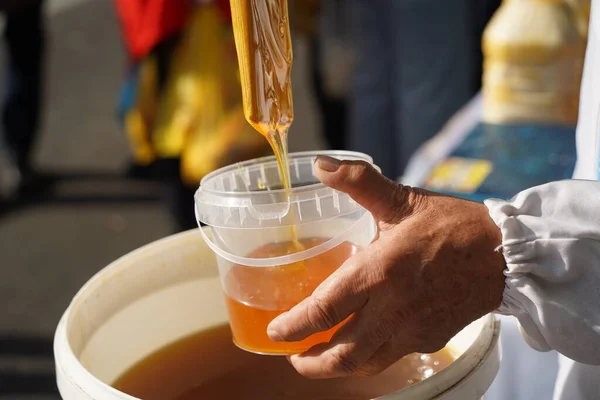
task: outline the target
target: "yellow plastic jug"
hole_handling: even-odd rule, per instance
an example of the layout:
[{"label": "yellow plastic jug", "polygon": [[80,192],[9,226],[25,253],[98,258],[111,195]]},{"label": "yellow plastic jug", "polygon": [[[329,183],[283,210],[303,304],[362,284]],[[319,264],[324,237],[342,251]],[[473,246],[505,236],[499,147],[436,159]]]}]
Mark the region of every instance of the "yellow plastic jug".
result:
[{"label": "yellow plastic jug", "polygon": [[577,26],[583,38],[587,39],[588,30],[589,22],[591,11],[591,0],[568,0],[569,5],[573,8],[576,18],[577,22]]},{"label": "yellow plastic jug", "polygon": [[484,33],[483,42],[484,61],[483,94],[484,103],[483,120],[489,123],[542,123],[572,125],[577,121],[579,102],[579,90],[581,79],[585,46],[585,41],[578,27],[578,18],[573,7],[564,0],[504,0],[502,5],[491,20]]}]

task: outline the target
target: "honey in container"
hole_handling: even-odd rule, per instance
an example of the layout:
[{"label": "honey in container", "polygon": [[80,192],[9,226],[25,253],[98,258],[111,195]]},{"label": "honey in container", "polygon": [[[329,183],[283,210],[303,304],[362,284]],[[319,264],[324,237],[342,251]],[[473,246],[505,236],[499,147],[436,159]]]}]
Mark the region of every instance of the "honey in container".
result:
[{"label": "honey in container", "polygon": [[[345,242],[325,252],[300,262],[281,266],[251,268],[244,266],[232,266],[224,280],[225,296],[235,343],[242,348],[257,353],[280,354],[291,354],[303,352],[316,344],[328,342],[336,329],[318,333],[298,342],[272,342],[267,335],[267,326],[278,315],[290,309],[312,293],[316,288],[323,281],[349,258],[358,251],[358,246]],[[270,243],[249,254],[250,258],[271,258],[295,253],[297,246],[294,242]],[[325,239],[299,239],[300,245],[308,250],[326,241]]]},{"label": "honey in container", "polygon": [[196,400],[200,399],[247,400],[367,400],[397,391],[431,376],[447,366],[454,360],[452,353],[446,349],[431,355],[413,354],[404,358],[379,375],[367,378],[346,378],[323,380],[312,380],[301,377],[283,357],[266,357],[242,351],[233,345],[229,328],[225,326],[219,326],[212,329],[193,334],[161,349],[150,355],[132,367],[114,382],[113,386],[120,391],[144,400]]}]

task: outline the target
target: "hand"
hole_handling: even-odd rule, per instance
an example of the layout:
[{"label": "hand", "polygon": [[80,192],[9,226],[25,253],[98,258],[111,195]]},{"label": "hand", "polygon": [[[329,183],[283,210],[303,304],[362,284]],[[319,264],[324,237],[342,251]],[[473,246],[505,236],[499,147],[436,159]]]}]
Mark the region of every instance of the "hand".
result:
[{"label": "hand", "polygon": [[501,232],[488,215],[486,207],[481,204],[398,185],[383,176],[367,163],[341,161],[327,157],[319,157],[316,162],[316,174],[324,184],[346,193],[372,213],[378,225],[379,233],[371,245],[346,262],[308,297],[290,311],[280,315],[268,326],[268,336],[275,341],[297,341],[317,332],[329,329],[350,316],[349,320],[338,330],[329,343],[317,345],[304,354],[291,356],[290,361],[300,374],[310,378],[330,378],[350,375],[367,376],[381,372],[404,356],[414,352],[433,353],[443,348],[452,337],[471,322],[497,308],[501,302],[504,286],[505,261],[501,253],[494,250],[501,244]]}]

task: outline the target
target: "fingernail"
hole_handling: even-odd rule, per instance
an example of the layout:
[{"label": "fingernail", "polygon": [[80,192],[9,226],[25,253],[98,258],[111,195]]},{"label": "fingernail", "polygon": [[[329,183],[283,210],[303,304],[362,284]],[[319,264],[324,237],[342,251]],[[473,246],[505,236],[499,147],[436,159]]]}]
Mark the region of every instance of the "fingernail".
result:
[{"label": "fingernail", "polygon": [[326,172],[332,173],[337,171],[341,165],[341,161],[335,158],[327,156],[318,156],[315,161],[316,167]]},{"label": "fingernail", "polygon": [[276,342],[283,342],[284,340],[280,334],[276,331],[272,329],[268,329],[267,332],[268,337],[273,341]]}]

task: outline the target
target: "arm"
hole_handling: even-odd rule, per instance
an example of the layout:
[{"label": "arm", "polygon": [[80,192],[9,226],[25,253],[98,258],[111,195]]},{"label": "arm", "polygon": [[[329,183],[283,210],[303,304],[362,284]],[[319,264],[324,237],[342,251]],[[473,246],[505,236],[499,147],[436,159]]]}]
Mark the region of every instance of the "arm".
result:
[{"label": "arm", "polygon": [[586,181],[561,181],[526,190],[509,201],[490,200],[486,201],[491,216],[501,230],[503,251],[507,263],[506,284],[500,312],[517,316],[526,340],[531,346],[539,350],[553,349],[574,360],[589,364],[600,364],[600,182]]}]

